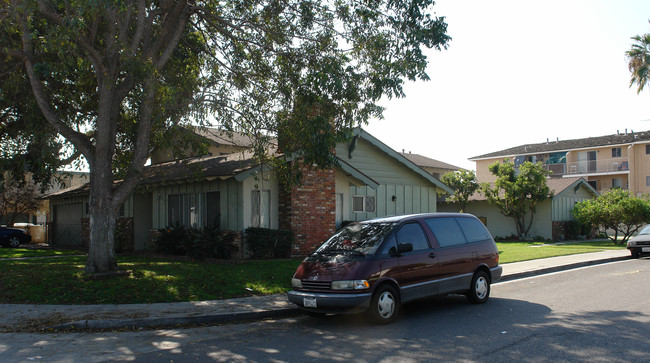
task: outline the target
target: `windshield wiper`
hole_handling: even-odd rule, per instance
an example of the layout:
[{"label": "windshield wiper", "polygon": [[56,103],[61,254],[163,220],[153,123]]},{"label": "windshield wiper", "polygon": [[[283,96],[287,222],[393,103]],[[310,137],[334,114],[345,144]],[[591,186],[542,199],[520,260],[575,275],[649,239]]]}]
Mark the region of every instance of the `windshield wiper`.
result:
[{"label": "windshield wiper", "polygon": [[360,256],[365,256],[365,254],[361,252],[356,250],[340,249],[328,249],[326,250],[318,252],[330,255],[333,254],[352,254]]}]

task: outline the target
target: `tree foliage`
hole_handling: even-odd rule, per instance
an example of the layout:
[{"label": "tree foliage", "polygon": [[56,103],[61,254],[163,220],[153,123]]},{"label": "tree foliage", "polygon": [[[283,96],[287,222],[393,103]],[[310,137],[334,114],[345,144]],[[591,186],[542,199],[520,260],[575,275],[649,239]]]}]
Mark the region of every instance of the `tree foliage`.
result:
[{"label": "tree foliage", "polygon": [[631,49],[626,52],[626,56],[628,61],[628,67],[631,73],[630,88],[635,84],[637,85],[637,93],[641,92],[650,79],[650,32],[642,35],[637,35],[631,38],[635,43],[631,45]]},{"label": "tree foliage", "polygon": [[480,187],[479,183],[477,181],[475,172],[472,170],[457,170],[459,171],[449,172],[442,176],[442,181],[454,191],[453,195],[449,196],[449,200],[459,205],[460,212],[464,212],[468,203],[469,199]]},{"label": "tree foliage", "polygon": [[553,194],[546,182],[548,172],[541,163],[524,162],[516,169],[513,162],[509,160],[502,162],[497,162],[489,166],[489,170],[497,177],[493,186],[489,183],[483,183],[481,188],[489,203],[497,207],[502,214],[513,218],[515,222],[518,236],[524,236],[528,234],[533,222],[537,204],[547,199],[552,198]]},{"label": "tree foliage", "polygon": [[[620,189],[614,189],[606,193],[602,194],[596,198],[577,203],[572,211],[574,218],[580,222],[596,226],[605,231],[610,230],[614,231],[614,235],[608,237],[616,244],[621,243],[626,243],[628,239],[642,227],[650,222],[650,200],[646,198],[640,198],[632,196],[629,191]],[[619,242],[618,236],[621,234],[622,238]]]},{"label": "tree foliage", "polygon": [[[425,48],[443,49],[449,40],[444,19],[432,14],[433,0],[396,1],[376,0],[362,1],[272,0],[219,2],[207,0],[127,0],[98,1],[76,0],[0,0],[0,56],[3,63],[0,77],[13,79],[0,94],[1,99],[23,94],[41,115],[32,120],[45,127],[29,126],[28,134],[44,136],[48,142],[66,140],[54,155],[60,156],[63,145],[75,149],[70,154],[82,153],[90,168],[90,245],[86,272],[117,270],[113,248],[115,220],[120,205],[134,189],[152,146],[173,144],[164,131],[175,125],[193,123],[207,124],[253,136],[259,162],[275,160],[267,152],[275,140],[286,141],[281,151],[304,158],[306,164],[327,167],[335,163],[333,145],[349,136],[351,128],[383,113],[377,103],[381,97],[402,97],[404,80],[427,79]],[[5,100],[0,104],[27,120],[25,115]]]},{"label": "tree foliage", "polygon": [[10,177],[0,181],[0,220],[4,220],[9,227],[16,222],[16,217],[20,215],[32,215],[39,211],[43,204],[40,198],[41,196],[35,184],[31,183],[20,183]]}]

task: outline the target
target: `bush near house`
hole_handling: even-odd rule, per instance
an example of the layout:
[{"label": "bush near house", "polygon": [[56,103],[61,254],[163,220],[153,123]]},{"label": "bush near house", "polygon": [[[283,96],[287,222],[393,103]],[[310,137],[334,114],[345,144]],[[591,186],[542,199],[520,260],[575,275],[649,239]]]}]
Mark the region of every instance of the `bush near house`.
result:
[{"label": "bush near house", "polygon": [[277,230],[265,228],[251,227],[245,230],[246,241],[251,257],[256,259],[267,258],[289,258],[291,253],[291,247],[293,244],[293,233],[288,230]]},{"label": "bush near house", "polygon": [[176,224],[164,229],[158,229],[159,234],[154,244],[154,250],[164,254],[186,256],[198,259],[210,258],[225,259],[230,259],[233,251],[237,251],[237,247],[233,242],[232,235],[226,234],[221,231],[219,227],[205,227],[201,229],[186,227],[180,224]]}]

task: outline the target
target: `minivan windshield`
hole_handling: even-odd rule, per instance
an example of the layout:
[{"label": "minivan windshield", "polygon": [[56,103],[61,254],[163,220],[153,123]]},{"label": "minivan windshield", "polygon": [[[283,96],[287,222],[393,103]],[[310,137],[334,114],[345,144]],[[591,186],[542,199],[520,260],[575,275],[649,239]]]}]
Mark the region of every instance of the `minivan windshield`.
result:
[{"label": "minivan windshield", "polygon": [[375,253],[377,249],[381,244],[387,234],[395,227],[396,223],[369,223],[355,224],[357,223],[348,225],[332,236],[315,251],[315,253],[322,254],[349,254],[370,255]]},{"label": "minivan windshield", "polygon": [[640,233],[639,231],[639,235],[649,235],[650,233],[650,225],[648,225],[642,229]]}]

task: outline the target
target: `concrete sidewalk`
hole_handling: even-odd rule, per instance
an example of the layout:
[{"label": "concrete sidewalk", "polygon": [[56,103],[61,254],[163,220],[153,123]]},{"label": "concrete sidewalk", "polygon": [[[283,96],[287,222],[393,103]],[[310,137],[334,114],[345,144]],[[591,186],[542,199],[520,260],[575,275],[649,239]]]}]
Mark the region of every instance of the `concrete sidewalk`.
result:
[{"label": "concrete sidewalk", "polygon": [[[285,294],[280,295],[258,296],[223,300],[171,303],[103,305],[42,305],[8,304],[0,305],[0,331],[49,331],[79,329],[117,329],[167,327],[217,324],[229,322],[291,316],[300,313],[295,305],[289,303]],[[631,254],[626,250],[610,250],[605,251],[504,264],[501,282],[586,266],[629,259]]]}]

